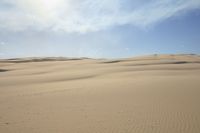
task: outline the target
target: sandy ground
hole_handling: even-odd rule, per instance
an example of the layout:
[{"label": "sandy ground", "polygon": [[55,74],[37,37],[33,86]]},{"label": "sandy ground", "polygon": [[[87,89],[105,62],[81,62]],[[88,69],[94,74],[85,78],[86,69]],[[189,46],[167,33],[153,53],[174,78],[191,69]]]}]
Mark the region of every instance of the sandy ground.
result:
[{"label": "sandy ground", "polygon": [[54,58],[36,59],[24,59],[0,60],[0,133],[200,133],[200,56],[194,55],[154,55],[117,60],[113,60],[75,59]]}]

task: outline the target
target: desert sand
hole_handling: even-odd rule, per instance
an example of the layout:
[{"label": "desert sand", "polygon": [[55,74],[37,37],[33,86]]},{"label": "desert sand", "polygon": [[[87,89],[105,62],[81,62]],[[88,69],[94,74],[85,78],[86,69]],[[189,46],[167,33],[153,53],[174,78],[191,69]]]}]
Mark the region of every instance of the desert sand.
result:
[{"label": "desert sand", "polygon": [[72,58],[35,58],[13,59],[5,59],[0,61],[0,133],[200,133],[200,56],[196,55],[153,55],[139,57],[110,60],[106,59]]}]

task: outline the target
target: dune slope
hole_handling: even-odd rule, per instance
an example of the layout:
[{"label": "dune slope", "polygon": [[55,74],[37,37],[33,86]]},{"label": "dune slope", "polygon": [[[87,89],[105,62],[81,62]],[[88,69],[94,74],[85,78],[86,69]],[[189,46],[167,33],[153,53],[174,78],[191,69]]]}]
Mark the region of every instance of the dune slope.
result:
[{"label": "dune slope", "polygon": [[200,57],[196,55],[153,55],[140,57],[115,60],[99,60],[83,58],[79,59],[55,58],[35,58],[0,60],[0,133],[200,133]]}]

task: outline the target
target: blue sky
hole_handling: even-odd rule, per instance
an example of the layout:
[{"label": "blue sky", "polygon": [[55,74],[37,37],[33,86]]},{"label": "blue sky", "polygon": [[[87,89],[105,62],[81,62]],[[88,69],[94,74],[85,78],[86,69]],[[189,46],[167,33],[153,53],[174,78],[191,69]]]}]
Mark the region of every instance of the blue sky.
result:
[{"label": "blue sky", "polygon": [[62,56],[73,57],[114,58],[136,56],[140,55],[174,53],[193,53],[200,54],[200,0],[115,0],[33,0],[0,0],[0,58],[30,57],[45,56]]}]

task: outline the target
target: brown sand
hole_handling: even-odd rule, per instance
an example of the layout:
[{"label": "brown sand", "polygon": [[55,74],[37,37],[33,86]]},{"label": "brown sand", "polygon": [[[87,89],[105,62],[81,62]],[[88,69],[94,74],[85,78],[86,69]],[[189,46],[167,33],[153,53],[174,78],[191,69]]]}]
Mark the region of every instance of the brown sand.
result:
[{"label": "brown sand", "polygon": [[40,59],[24,59],[0,60],[0,133],[200,133],[200,57],[196,55],[154,55],[149,56],[117,60],[107,60],[79,59],[50,58]]}]

